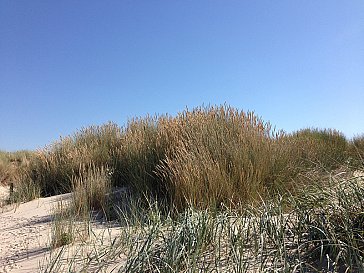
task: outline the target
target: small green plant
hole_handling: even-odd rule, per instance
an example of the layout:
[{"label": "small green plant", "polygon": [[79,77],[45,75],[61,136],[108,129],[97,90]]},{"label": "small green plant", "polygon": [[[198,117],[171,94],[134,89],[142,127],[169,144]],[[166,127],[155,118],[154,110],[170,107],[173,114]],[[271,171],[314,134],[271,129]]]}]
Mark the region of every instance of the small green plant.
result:
[{"label": "small green plant", "polygon": [[58,239],[54,242],[52,247],[55,248],[57,248],[72,243],[73,239],[72,234],[65,232],[64,233],[60,233],[58,236]]},{"label": "small green plant", "polygon": [[74,241],[74,223],[75,225],[73,218],[70,216],[68,207],[63,202],[59,202],[53,212],[54,216],[52,227],[51,248],[55,249],[56,248],[70,244]]},{"label": "small green plant", "polygon": [[108,218],[110,206],[108,198],[108,194],[110,193],[110,185],[108,169],[103,167],[98,168],[93,165],[83,167],[83,175],[73,180],[73,193],[70,202],[66,204],[59,202],[54,212],[54,219],[52,225],[52,248],[55,248],[72,243],[77,239],[84,239],[88,237],[90,219],[92,212],[102,212]]}]

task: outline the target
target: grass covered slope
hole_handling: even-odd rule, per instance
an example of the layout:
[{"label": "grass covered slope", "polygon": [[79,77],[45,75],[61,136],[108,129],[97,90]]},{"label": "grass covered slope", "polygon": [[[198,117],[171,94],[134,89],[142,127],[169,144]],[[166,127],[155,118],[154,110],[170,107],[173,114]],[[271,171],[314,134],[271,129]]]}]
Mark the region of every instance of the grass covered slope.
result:
[{"label": "grass covered slope", "polygon": [[[11,166],[11,177],[3,180],[16,182],[13,201],[21,201],[73,191],[71,200],[67,205],[60,203],[54,214],[49,262],[44,265],[43,272],[65,272],[74,266],[73,272],[92,271],[90,265],[95,263],[101,271],[111,264],[120,272],[360,272],[364,270],[364,246],[363,135],[349,141],[337,130],[308,128],[290,134],[277,130],[252,112],[243,112],[226,106],[202,107],[184,111],[176,116],[150,116],[132,119],[123,128],[112,123],[84,128],[72,135],[61,139],[39,151],[16,157],[22,153],[0,153],[0,175],[8,174]],[[93,219],[100,216],[105,220],[116,219],[121,232],[106,247],[102,238],[102,247],[89,245]],[[79,246],[80,240],[91,251],[83,256],[67,253],[67,246]],[[123,262],[115,263],[122,256]],[[72,263],[63,262],[70,258]]]},{"label": "grass covered slope", "polygon": [[[112,186],[128,186],[134,193],[156,197],[164,200],[178,210],[182,210],[188,205],[200,207],[238,206],[251,203],[274,194],[294,190],[312,182],[312,177],[308,176],[311,170],[319,165],[329,169],[343,165],[348,156],[351,145],[342,134],[334,130],[306,129],[290,134],[275,130],[269,122],[265,122],[252,112],[246,113],[225,105],[212,107],[201,107],[179,113],[176,117],[164,116],[137,118],[130,120],[126,126],[120,127],[113,123],[85,128],[48,146],[33,156],[21,178],[20,186],[27,185],[29,191],[32,187],[44,196],[73,191],[75,180],[83,181],[90,169],[104,169],[109,173]],[[356,149],[351,149],[352,157],[357,158]]]}]

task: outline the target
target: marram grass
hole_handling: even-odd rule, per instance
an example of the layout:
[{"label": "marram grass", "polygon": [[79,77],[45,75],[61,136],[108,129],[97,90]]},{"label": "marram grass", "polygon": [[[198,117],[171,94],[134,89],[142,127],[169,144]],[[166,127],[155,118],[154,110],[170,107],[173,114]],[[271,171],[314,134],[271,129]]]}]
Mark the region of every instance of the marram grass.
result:
[{"label": "marram grass", "polygon": [[329,170],[341,165],[347,158],[347,151],[350,144],[341,133],[334,130],[305,129],[289,135],[276,129],[252,112],[240,111],[225,105],[221,106],[200,107],[190,110],[186,110],[174,117],[166,115],[131,119],[124,128],[112,123],[84,128],[72,135],[64,138],[35,153],[28,165],[23,180],[31,181],[41,190],[41,195],[46,196],[73,191],[74,180],[81,179],[84,172],[93,172],[93,168],[102,168],[106,166],[113,172],[109,179],[112,187],[127,187],[137,194],[165,200],[175,209],[182,210],[189,204],[202,208],[207,207],[233,206],[258,202],[262,198],[284,192],[292,192],[312,181],[309,171],[322,166]]},{"label": "marram grass", "polygon": [[[118,272],[345,272],[363,272],[364,245],[363,240],[364,228],[362,178],[345,178],[339,181],[332,174],[337,172],[350,174],[351,169],[363,170],[363,136],[358,136],[349,141],[338,131],[329,129],[304,129],[290,134],[277,130],[252,112],[242,112],[226,105],[197,108],[186,110],[174,117],[164,115],[131,119],[124,128],[112,123],[85,128],[38,151],[12,161],[7,153],[0,153],[0,175],[4,177],[12,165],[12,179],[16,180],[15,202],[72,191],[73,198],[69,207],[55,219],[52,246],[56,252],[43,272],[62,272],[62,257],[65,245],[74,243],[79,236],[74,228],[76,217],[88,224],[79,235],[87,240],[89,222],[94,211],[103,211],[106,220],[117,218],[123,228],[118,238],[107,248],[100,249],[95,246],[95,251],[84,258],[83,269],[87,271],[90,264],[95,263],[102,267],[115,258],[125,255],[126,260],[116,268]],[[122,202],[114,202],[111,191],[121,187],[127,191]]]},{"label": "marram grass", "polygon": [[[127,210],[119,209],[120,234],[108,247],[95,247],[93,251],[77,261],[83,268],[72,272],[86,272],[93,266],[102,273],[116,259],[124,257],[121,262],[113,265],[114,272],[363,272],[364,268],[363,208],[364,192],[362,188],[363,178],[337,179],[333,177],[328,183],[331,187],[311,187],[303,189],[294,196],[287,194],[263,201],[259,206],[249,207],[242,211],[229,208],[222,210],[198,209],[191,205],[177,215],[163,214],[164,206],[151,200],[144,209],[137,206],[138,200],[129,199],[130,205]],[[44,272],[50,272],[47,268],[59,268],[62,273],[63,257],[69,255],[60,251],[53,254]]]}]

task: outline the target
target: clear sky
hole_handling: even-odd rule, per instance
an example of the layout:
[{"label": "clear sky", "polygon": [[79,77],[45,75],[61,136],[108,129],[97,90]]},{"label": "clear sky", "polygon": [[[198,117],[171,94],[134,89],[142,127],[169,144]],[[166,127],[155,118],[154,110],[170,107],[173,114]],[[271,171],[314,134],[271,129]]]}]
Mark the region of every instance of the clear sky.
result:
[{"label": "clear sky", "polygon": [[183,109],[202,105],[226,103],[241,110],[251,110],[280,129],[291,131],[306,127],[335,128],[351,137],[364,131],[364,1],[306,0],[253,1],[243,0],[148,0],[88,1],[0,0],[0,149],[11,150],[40,148],[85,126],[113,121],[123,126],[130,117],[159,113],[175,114]]}]

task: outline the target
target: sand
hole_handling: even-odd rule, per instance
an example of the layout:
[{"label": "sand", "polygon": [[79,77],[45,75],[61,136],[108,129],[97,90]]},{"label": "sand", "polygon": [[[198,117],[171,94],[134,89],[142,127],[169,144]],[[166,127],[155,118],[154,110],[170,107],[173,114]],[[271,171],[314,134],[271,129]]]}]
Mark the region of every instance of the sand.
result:
[{"label": "sand", "polygon": [[[18,205],[7,206],[0,208],[0,271],[5,273],[9,272],[14,273],[44,272],[54,258],[61,252],[60,258],[57,264],[58,268],[51,271],[54,272],[68,272],[69,263],[68,259],[72,259],[73,266],[72,267],[73,272],[80,272],[84,265],[84,256],[95,250],[95,246],[100,249],[107,247],[117,235],[120,228],[111,228],[99,223],[92,223],[92,236],[90,236],[84,241],[78,241],[64,248],[50,249],[51,242],[53,211],[59,202],[66,202],[71,198],[71,194],[64,194],[46,198],[42,198]],[[99,272],[110,272],[116,267],[121,267],[120,263],[124,262],[124,257],[120,257],[117,261],[110,262],[109,267],[104,266],[105,269]],[[88,261],[87,270],[83,272],[98,272],[98,263],[93,264]],[[0,198],[7,198],[8,194],[8,190],[4,187],[0,187]],[[83,254],[81,258],[80,253]]]},{"label": "sand", "polygon": [[[38,272],[39,264],[49,252],[50,224],[52,220],[51,212],[53,207],[58,201],[69,198],[71,194],[66,194],[47,198],[42,198],[26,203],[18,205],[12,205],[2,208],[3,211],[0,215],[0,272]],[[3,199],[7,190],[3,188],[1,190]]]}]

